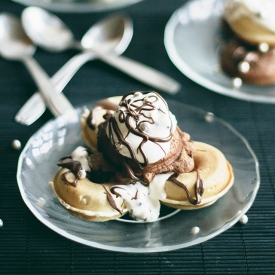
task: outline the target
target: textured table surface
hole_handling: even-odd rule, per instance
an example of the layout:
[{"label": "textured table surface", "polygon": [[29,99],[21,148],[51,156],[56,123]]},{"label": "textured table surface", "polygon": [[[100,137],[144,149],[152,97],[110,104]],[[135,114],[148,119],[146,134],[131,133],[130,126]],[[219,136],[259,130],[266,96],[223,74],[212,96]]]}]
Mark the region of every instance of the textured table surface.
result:
[{"label": "textured table surface", "polygon": [[[275,145],[275,105],[245,102],[217,94],[196,84],[179,72],[169,59],[164,47],[163,39],[165,26],[173,12],[186,1],[180,0],[146,0],[121,10],[132,17],[134,24],[134,35],[125,55],[167,73],[182,83],[182,90],[175,96],[160,93],[166,98],[175,100],[202,108],[227,121],[247,138],[260,163],[261,185],[256,200],[247,214],[249,221],[246,225],[238,223],[225,232],[206,242],[184,249],[161,253],[131,254],[106,251],[76,243],[57,234],[38,221],[23,202],[17,185],[16,176],[17,163],[20,151],[12,148],[11,144],[14,139],[20,140],[23,147],[33,134],[53,116],[48,110],[38,121],[29,127],[17,124],[14,120],[15,114],[36,89],[35,85],[29,74],[21,63],[0,59],[0,141],[1,147],[0,170],[0,218],[3,222],[0,232],[0,274],[150,274],[256,274],[275,274]],[[134,90],[146,90],[150,88],[97,60],[86,64],[73,78],[64,91],[74,106],[81,105],[92,100],[122,94]],[[81,38],[90,25],[110,12],[76,14],[72,13],[57,13],[73,31],[77,38]],[[49,75],[53,75],[76,51],[71,50],[60,53],[49,53],[38,48],[34,56],[45,69]],[[25,6],[6,0],[1,0],[0,5],[0,12],[10,12],[19,16]]]}]

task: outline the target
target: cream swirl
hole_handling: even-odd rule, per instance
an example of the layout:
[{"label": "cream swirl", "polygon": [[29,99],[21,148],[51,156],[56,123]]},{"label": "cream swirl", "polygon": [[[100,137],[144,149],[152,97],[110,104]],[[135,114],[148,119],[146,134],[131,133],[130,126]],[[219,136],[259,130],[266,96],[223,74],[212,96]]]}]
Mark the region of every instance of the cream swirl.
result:
[{"label": "cream swirl", "polygon": [[175,130],[177,125],[176,117],[170,112],[167,104],[163,98],[158,94],[154,92],[134,92],[123,97],[115,113],[109,121],[106,129],[106,133],[112,144],[115,145],[119,153],[124,156],[130,158],[146,166],[151,163],[154,163],[165,157],[170,152],[170,143],[171,137]]}]

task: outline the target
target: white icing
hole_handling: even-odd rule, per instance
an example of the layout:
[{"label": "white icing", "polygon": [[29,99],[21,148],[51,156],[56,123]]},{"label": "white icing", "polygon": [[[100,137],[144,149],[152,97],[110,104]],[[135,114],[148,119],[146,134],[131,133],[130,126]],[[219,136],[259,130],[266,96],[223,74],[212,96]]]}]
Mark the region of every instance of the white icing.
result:
[{"label": "white icing", "polygon": [[242,17],[248,17],[252,21],[270,31],[275,32],[275,0],[228,0],[225,6],[224,16],[229,24],[237,20]]},{"label": "white icing", "polygon": [[173,173],[166,173],[164,174],[160,174],[155,176],[153,180],[150,182],[149,186],[145,186],[139,182],[134,183],[136,184],[122,185],[117,185],[112,188],[116,193],[120,195],[124,202],[130,214],[134,219],[138,220],[142,220],[148,222],[152,222],[157,220],[159,216],[160,210],[160,200],[164,200],[166,197],[166,193],[164,187],[166,181]]},{"label": "white icing", "polygon": [[[136,128],[137,122],[144,121],[139,128],[141,132],[143,132],[149,136],[154,137],[165,138],[175,131],[177,124],[175,116],[170,112],[166,103],[160,96],[153,92],[145,94],[140,92],[136,92],[127,96],[125,100],[131,100],[131,102],[138,99],[142,100],[137,102],[136,101],[135,106],[141,106],[145,100],[153,102],[155,109],[153,110],[144,110],[138,121],[136,121],[133,117],[130,117],[130,123],[132,127]],[[121,132],[128,143],[130,143],[135,153],[135,156],[140,163],[144,163],[144,159],[141,152],[138,148],[143,139],[135,134],[129,132],[125,124],[119,121],[119,117],[120,111],[127,111],[126,107],[119,106],[114,115],[116,121]],[[157,142],[147,141],[142,148],[148,158],[148,163],[153,163],[165,157],[170,151],[170,142]],[[131,158],[130,152],[126,146],[119,144],[119,153],[124,156]],[[112,128],[112,134],[114,137],[114,142],[117,143],[118,139]],[[110,137],[109,130],[107,126],[107,136]],[[152,118],[154,123],[149,123],[151,122],[150,118]],[[158,99],[155,101],[155,96]]]},{"label": "white icing", "polygon": [[86,171],[91,171],[89,164],[88,156],[88,152],[87,151],[84,147],[80,146],[78,146],[71,154],[72,159],[81,163],[82,168]]}]

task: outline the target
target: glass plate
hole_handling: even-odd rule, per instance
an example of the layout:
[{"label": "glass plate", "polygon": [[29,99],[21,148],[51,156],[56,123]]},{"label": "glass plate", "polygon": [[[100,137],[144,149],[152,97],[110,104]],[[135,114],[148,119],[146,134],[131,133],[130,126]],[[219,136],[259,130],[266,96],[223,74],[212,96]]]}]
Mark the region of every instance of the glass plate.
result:
[{"label": "glass plate", "polygon": [[180,71],[195,82],[215,92],[228,96],[243,100],[266,103],[275,103],[275,85],[265,86],[260,86],[243,84],[241,88],[237,89],[233,89],[232,84],[232,79],[223,73],[217,71],[219,63],[218,48],[219,37],[221,37],[221,16],[224,4],[224,0],[193,0],[184,5],[176,11],[174,13],[168,22],[165,29],[164,41],[167,52],[171,60]]},{"label": "glass plate", "polygon": [[125,7],[139,2],[144,0],[86,0],[12,0],[15,2],[29,6],[36,6],[44,8],[50,10],[58,12],[72,12],[76,13],[85,12],[98,12],[116,9]]},{"label": "glass plate", "polygon": [[[170,213],[164,213],[158,221],[151,223],[136,222],[132,220],[118,220],[99,223],[82,220],[71,215],[62,207],[54,196],[48,182],[58,169],[56,163],[59,158],[68,155],[79,145],[84,145],[80,135],[79,118],[84,108],[79,108],[69,114],[64,115],[48,122],[31,137],[21,154],[19,159],[17,177],[19,187],[23,200],[36,217],[47,226],[61,235],[77,242],[90,246],[113,251],[140,253],[167,251],[186,247],[203,242],[219,234],[233,226],[250,208],[254,200],[260,184],[259,169],[257,160],[247,141],[234,129],[228,124],[212,114],[196,108],[173,101],[168,101],[171,110],[176,116],[181,129],[191,134],[192,139],[208,143],[220,149],[233,166],[235,177],[235,183],[225,196],[209,207],[197,210],[187,211],[181,211],[170,208]],[[193,227],[199,227],[200,231],[196,234],[192,233]],[[93,103],[87,107],[93,107]]]}]

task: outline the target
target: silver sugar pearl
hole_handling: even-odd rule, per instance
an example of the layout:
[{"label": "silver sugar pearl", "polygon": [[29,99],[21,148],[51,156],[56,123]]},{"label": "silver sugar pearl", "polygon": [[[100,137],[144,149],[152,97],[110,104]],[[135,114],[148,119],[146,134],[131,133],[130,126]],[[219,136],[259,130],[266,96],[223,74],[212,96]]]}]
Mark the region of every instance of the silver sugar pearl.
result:
[{"label": "silver sugar pearl", "polygon": [[208,122],[213,122],[214,118],[214,114],[211,112],[207,112],[207,113],[204,118],[206,118],[204,119]]},{"label": "silver sugar pearl", "polygon": [[238,64],[238,69],[240,72],[245,74],[245,73],[249,72],[250,68],[250,64],[247,62],[245,61],[243,61]]},{"label": "silver sugar pearl", "polygon": [[139,125],[139,129],[144,132],[148,131],[149,127],[148,127],[147,123],[142,123]]},{"label": "silver sugar pearl", "polygon": [[232,80],[232,84],[233,88],[240,88],[242,86],[242,82],[241,78],[235,77],[237,78],[233,78]]},{"label": "silver sugar pearl", "polygon": [[216,65],[214,68],[214,72],[218,74],[222,72],[222,69],[220,65]]},{"label": "silver sugar pearl", "polygon": [[21,149],[21,142],[18,140],[16,139],[12,141],[12,147],[17,150]]},{"label": "silver sugar pearl", "polygon": [[118,150],[122,149],[122,145],[118,140],[115,144],[116,149]]},{"label": "silver sugar pearl", "polygon": [[258,46],[258,50],[263,53],[265,53],[269,51],[269,45],[267,43],[263,42],[264,43],[260,43]]},{"label": "silver sugar pearl", "polygon": [[45,199],[41,197],[40,197],[37,202],[37,204],[41,207],[43,207],[45,203]]},{"label": "silver sugar pearl", "polygon": [[0,221],[0,227],[3,227],[3,222],[1,218]]},{"label": "silver sugar pearl", "polygon": [[142,93],[140,92],[135,92],[134,95],[134,97],[137,97],[142,96]]},{"label": "silver sugar pearl", "polygon": [[248,218],[247,215],[243,215],[240,219],[239,221],[241,224],[245,224],[248,222]]},{"label": "silver sugar pearl", "polygon": [[191,233],[194,235],[198,234],[200,232],[200,228],[196,226],[191,229]]},{"label": "silver sugar pearl", "polygon": [[78,177],[79,179],[83,179],[87,177],[85,176],[87,175],[85,170],[83,169],[81,169],[78,173]]}]

